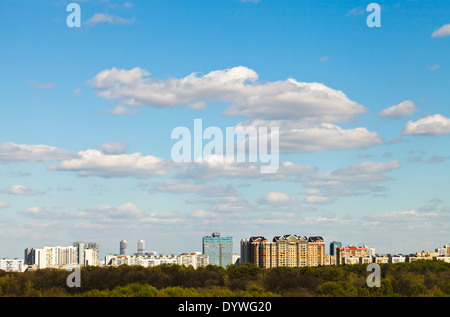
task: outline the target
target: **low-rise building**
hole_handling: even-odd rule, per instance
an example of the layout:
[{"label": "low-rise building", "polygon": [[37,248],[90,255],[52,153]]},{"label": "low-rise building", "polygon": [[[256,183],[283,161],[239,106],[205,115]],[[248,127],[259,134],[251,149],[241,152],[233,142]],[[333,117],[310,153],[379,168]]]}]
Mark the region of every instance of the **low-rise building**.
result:
[{"label": "low-rise building", "polygon": [[122,265],[152,267],[164,264],[172,264],[188,266],[192,266],[196,269],[199,267],[203,267],[209,265],[209,260],[207,256],[198,252],[196,253],[176,255],[159,255],[155,254],[149,255],[125,255],[107,254],[105,257],[105,266],[114,266],[116,267]]},{"label": "low-rise building", "polygon": [[373,263],[381,264],[384,263],[389,263],[389,257],[386,255],[375,255],[377,256],[373,257]]},{"label": "low-rise building", "polygon": [[406,261],[406,257],[402,255],[388,255],[388,260],[389,258],[388,262],[391,263],[402,263]]},{"label": "low-rise building", "polygon": [[23,272],[24,270],[24,261],[20,259],[10,259],[2,258],[4,259],[0,259],[0,270],[2,270],[8,272]]}]

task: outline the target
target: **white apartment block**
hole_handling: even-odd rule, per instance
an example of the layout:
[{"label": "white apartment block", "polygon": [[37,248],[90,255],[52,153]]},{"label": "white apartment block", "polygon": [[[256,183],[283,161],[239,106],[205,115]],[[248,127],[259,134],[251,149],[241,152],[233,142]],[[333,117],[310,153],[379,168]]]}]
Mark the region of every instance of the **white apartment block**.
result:
[{"label": "white apartment block", "polygon": [[0,270],[3,270],[7,272],[23,272],[24,270],[24,264],[23,260],[19,259],[0,259]]},{"label": "white apartment block", "polygon": [[170,255],[123,255],[107,254],[105,257],[105,265],[115,266],[126,265],[132,266],[134,265],[146,267],[151,267],[160,265],[165,264],[172,264],[188,266],[193,266],[195,270],[199,267],[203,267],[208,265],[209,263],[208,257],[206,255],[198,253],[194,253],[192,254]]},{"label": "white apartment block", "polygon": [[75,246],[45,246],[42,248],[27,248],[25,251],[25,256],[24,261],[26,265],[34,266],[38,269],[53,268],[72,268],[80,265],[84,266],[91,265],[95,266],[98,265],[98,247],[92,248],[80,248],[78,244]]},{"label": "white apartment block", "polygon": [[406,257],[401,255],[393,255],[389,257],[389,263],[401,263],[406,262]]}]

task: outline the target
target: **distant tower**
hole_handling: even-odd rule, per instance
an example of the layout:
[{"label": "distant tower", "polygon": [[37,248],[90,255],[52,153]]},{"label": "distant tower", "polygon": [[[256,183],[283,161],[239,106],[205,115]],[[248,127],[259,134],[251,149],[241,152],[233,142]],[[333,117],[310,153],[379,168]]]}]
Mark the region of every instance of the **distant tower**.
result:
[{"label": "distant tower", "polygon": [[121,240],[120,243],[120,255],[126,255],[128,254],[127,241],[125,240]]},{"label": "distant tower", "polygon": [[337,255],[337,251],[336,251],[337,249],[342,247],[342,243],[337,241],[334,241],[330,243],[330,247],[329,254],[333,256],[336,256]]},{"label": "distant tower", "polygon": [[212,233],[212,236],[204,236],[202,240],[203,249],[203,253],[209,257],[209,264],[225,267],[232,264],[232,258],[233,244],[232,237],[221,237],[219,233]]},{"label": "distant tower", "polygon": [[145,253],[145,241],[143,240],[139,240],[137,244],[137,251],[138,255],[144,255]]}]

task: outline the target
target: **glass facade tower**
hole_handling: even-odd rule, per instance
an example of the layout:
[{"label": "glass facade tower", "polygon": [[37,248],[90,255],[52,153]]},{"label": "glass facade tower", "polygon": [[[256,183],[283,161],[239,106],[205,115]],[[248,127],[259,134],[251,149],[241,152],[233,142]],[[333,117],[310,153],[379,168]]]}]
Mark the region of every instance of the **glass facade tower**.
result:
[{"label": "glass facade tower", "polygon": [[209,257],[209,264],[214,265],[225,267],[232,264],[233,242],[231,237],[221,237],[219,233],[214,233],[210,236],[203,237],[202,241],[203,249],[203,253]]}]

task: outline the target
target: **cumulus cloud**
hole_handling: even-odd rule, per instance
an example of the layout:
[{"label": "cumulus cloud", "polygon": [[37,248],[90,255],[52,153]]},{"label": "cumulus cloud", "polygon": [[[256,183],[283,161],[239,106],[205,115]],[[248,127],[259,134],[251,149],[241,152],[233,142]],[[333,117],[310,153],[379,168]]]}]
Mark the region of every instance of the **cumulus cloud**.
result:
[{"label": "cumulus cloud", "polygon": [[403,135],[439,135],[446,134],[450,133],[450,119],[438,114],[433,115],[427,116],[416,121],[415,122],[411,121],[407,122],[407,123],[402,132]]},{"label": "cumulus cloud", "polygon": [[170,179],[155,185],[148,191],[151,193],[167,193],[178,194],[197,193],[202,196],[211,197],[220,197],[232,195],[236,195],[237,193],[234,188],[230,187],[226,187],[222,185],[216,185],[212,184],[200,183],[188,182],[177,179]]},{"label": "cumulus cloud", "polygon": [[360,127],[352,129],[344,129],[336,125],[329,123],[313,123],[296,120],[275,120],[271,121],[257,120],[253,120],[239,123],[236,127],[243,127],[244,129],[250,127],[279,127],[279,149],[280,153],[301,153],[316,152],[334,150],[345,150],[355,148],[365,148],[384,143],[383,140],[376,132],[369,131],[366,127]]},{"label": "cumulus cloud", "polygon": [[289,203],[297,200],[296,199],[296,198],[285,193],[281,192],[270,192],[258,199],[259,203],[268,204],[282,204]]},{"label": "cumulus cloud", "polygon": [[82,151],[78,152],[78,158],[63,161],[58,164],[49,166],[48,169],[54,171],[72,171],[77,172],[79,176],[96,176],[105,178],[118,177],[123,177],[146,178],[166,175],[171,168],[171,163],[161,158],[150,155],[145,156],[140,153],[126,154],[118,154],[108,155],[99,150],[90,149],[92,150]]},{"label": "cumulus cloud", "polygon": [[295,118],[309,121],[332,122],[340,122],[348,120],[356,115],[369,112],[366,108],[351,100],[342,92],[328,87],[320,83],[311,83],[299,82],[292,78],[282,81],[262,83],[258,81],[258,74],[253,70],[242,66],[227,69],[214,71],[202,76],[195,72],[181,79],[172,78],[165,80],[160,80],[149,78],[151,74],[147,71],[138,67],[129,70],[113,68],[105,70],[97,74],[89,83],[99,91],[98,96],[108,99],[121,101],[121,105],[136,106],[146,106],[160,108],[183,106],[195,107],[211,102],[225,102],[230,104],[223,113],[230,116],[240,116],[252,118],[277,119]]},{"label": "cumulus cloud", "polygon": [[287,161],[279,163],[279,167],[277,172],[273,174],[267,174],[261,173],[261,163],[235,162],[227,162],[225,157],[216,155],[213,155],[191,163],[185,164],[180,166],[174,176],[175,178],[184,179],[210,180],[222,178],[265,179],[265,180],[284,179],[291,177],[294,177],[299,174],[315,172],[316,168],[309,165],[297,165],[291,162]]},{"label": "cumulus cloud", "polygon": [[450,36],[450,24],[445,24],[447,25],[444,25],[438,29],[436,30],[432,33],[432,37],[436,38]]},{"label": "cumulus cloud", "polygon": [[11,195],[35,195],[40,194],[42,193],[34,189],[29,188],[23,185],[13,185],[8,187],[7,187],[2,190],[1,193]]},{"label": "cumulus cloud", "polygon": [[71,158],[76,157],[75,153],[62,149],[46,145],[29,145],[10,143],[4,143],[0,145],[0,161],[7,162],[41,162],[56,161],[63,160]]},{"label": "cumulus cloud", "polygon": [[18,212],[27,218],[38,219],[51,219],[57,221],[66,220],[70,219],[73,223],[74,228],[94,229],[111,228],[116,225],[123,226],[133,226],[149,224],[171,224],[181,222],[183,219],[182,215],[178,213],[167,212],[153,213],[146,212],[132,202],[128,202],[117,206],[113,206],[104,204],[95,206],[79,211],[71,211],[65,210],[61,211],[57,211],[47,208],[34,206]]},{"label": "cumulus cloud", "polygon": [[102,144],[99,148],[103,153],[108,154],[123,154],[127,152],[128,150],[129,142],[117,142],[109,141],[109,142]]},{"label": "cumulus cloud", "polygon": [[399,118],[410,115],[417,111],[418,109],[413,102],[409,100],[405,100],[399,104],[385,109],[378,113],[378,117],[389,117],[398,119]]},{"label": "cumulus cloud", "polygon": [[304,202],[313,203],[331,203],[336,197],[347,196],[360,195],[372,192],[377,193],[385,189],[378,184],[381,182],[391,181],[392,178],[385,174],[401,167],[397,160],[385,162],[363,162],[359,164],[355,164],[342,168],[325,172],[318,172],[312,175],[302,176],[298,180],[304,183],[305,189],[300,193],[309,195]]},{"label": "cumulus cloud", "polygon": [[312,195],[305,198],[304,202],[314,204],[328,204],[333,202],[334,200],[333,198],[325,196]]}]

